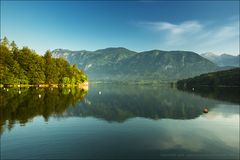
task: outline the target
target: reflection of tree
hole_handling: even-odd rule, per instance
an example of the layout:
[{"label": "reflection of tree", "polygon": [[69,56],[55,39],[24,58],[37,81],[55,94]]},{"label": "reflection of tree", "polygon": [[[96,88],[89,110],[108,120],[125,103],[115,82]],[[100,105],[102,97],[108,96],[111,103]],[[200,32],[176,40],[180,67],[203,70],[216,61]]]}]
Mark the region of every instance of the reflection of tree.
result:
[{"label": "reflection of tree", "polygon": [[179,87],[179,89],[194,93],[202,96],[205,97],[219,100],[232,102],[233,103],[240,104],[240,87],[207,87],[201,86],[203,87],[195,87],[193,92],[192,88],[190,89],[186,89],[188,88],[182,89],[184,88]]},{"label": "reflection of tree", "polygon": [[[23,89],[19,90],[13,89],[1,89],[0,92],[1,103],[0,106],[0,121],[2,126],[6,123],[9,129],[11,129],[14,123],[19,122],[23,124],[27,122],[36,116],[43,116],[47,122],[50,115],[56,114],[61,115],[65,111],[67,107],[71,106],[75,106],[78,100],[82,100],[86,92],[84,90],[73,88],[68,88],[56,89],[46,88],[36,89],[30,88],[32,89]],[[2,127],[1,128],[2,133]]]}]

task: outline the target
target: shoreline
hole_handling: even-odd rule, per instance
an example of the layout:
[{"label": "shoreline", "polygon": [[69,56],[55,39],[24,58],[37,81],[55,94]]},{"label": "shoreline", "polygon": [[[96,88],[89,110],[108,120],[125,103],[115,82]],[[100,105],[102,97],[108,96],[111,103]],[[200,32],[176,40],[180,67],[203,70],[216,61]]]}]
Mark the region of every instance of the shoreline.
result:
[{"label": "shoreline", "polygon": [[45,88],[69,88],[74,87],[85,88],[83,89],[88,88],[89,84],[88,82],[83,82],[85,83],[77,84],[0,84],[0,88],[28,88],[32,87]]}]

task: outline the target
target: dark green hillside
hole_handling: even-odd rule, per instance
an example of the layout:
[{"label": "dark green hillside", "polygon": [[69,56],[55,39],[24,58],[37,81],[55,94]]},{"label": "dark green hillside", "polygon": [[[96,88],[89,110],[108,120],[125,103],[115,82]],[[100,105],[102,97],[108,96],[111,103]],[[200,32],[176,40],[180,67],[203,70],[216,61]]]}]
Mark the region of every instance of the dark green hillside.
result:
[{"label": "dark green hillside", "polygon": [[0,64],[0,80],[1,80],[0,84],[9,84],[7,85],[14,84],[69,84],[73,85],[80,84],[86,81],[87,78],[84,72],[78,69],[76,65],[70,65],[67,61],[62,58],[53,58],[51,52],[48,50],[44,56],[39,56],[36,52],[26,47],[19,49],[16,45],[14,41],[10,44],[6,37],[1,41],[0,48],[1,49],[0,56],[1,57]]},{"label": "dark green hillside", "polygon": [[73,64],[78,64],[79,68],[83,68],[88,75],[90,80],[104,80],[128,82],[131,81],[170,81],[190,77],[217,70],[219,68],[215,64],[193,52],[181,51],[165,51],[155,50],[143,52],[138,53],[124,48],[107,48],[102,50],[92,51],[74,51],[64,50],[58,49],[53,51],[54,57],[62,57],[66,59]]},{"label": "dark green hillside", "polygon": [[192,78],[181,80],[177,82],[177,86],[181,88],[190,88],[198,86],[213,86],[211,87],[220,86],[239,86],[240,88],[240,68],[234,68],[236,69],[232,69],[223,71],[214,72],[205,74]]}]

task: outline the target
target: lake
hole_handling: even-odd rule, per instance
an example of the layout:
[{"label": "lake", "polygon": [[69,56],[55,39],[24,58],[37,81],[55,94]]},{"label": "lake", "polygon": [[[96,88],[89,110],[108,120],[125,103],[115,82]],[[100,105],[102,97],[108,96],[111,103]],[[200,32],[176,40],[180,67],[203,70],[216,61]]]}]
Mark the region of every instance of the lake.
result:
[{"label": "lake", "polygon": [[[1,153],[1,159],[239,159],[239,89],[196,89],[193,91],[182,91],[175,88],[161,86],[141,85],[94,84],[89,86],[88,92],[76,88],[66,89],[41,88],[19,89],[0,89],[1,103],[0,109]],[[206,106],[210,110],[207,114],[202,112]]]}]

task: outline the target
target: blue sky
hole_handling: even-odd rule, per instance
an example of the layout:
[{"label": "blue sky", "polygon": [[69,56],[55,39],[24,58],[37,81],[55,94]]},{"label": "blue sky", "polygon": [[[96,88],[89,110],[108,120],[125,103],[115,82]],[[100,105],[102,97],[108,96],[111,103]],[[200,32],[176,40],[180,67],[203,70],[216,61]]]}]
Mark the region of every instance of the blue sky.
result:
[{"label": "blue sky", "polygon": [[218,54],[226,53],[234,55],[239,54],[239,1],[172,1],[168,2],[158,1],[116,1],[118,2],[104,1],[100,2],[94,1],[86,2],[88,1],[50,1],[52,2],[44,1],[1,1],[1,37],[7,36],[9,40],[14,40],[20,47],[27,46],[42,54],[48,49],[64,48],[74,50],[93,50],[111,47],[125,47],[132,50],[141,51],[156,49],[165,50],[187,50],[194,51],[198,53],[212,52]]}]

